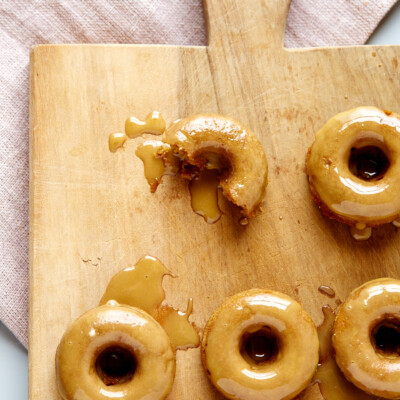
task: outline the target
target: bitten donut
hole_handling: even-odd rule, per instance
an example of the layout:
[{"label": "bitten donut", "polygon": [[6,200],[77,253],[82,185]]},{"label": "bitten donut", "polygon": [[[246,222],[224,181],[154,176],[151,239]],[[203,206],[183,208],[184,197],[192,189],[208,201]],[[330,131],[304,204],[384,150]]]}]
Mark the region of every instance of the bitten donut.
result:
[{"label": "bitten donut", "polygon": [[264,197],[267,184],[268,168],[267,159],[262,146],[254,133],[235,120],[221,115],[205,114],[199,114],[179,120],[166,129],[162,137],[163,142],[170,145],[173,151],[185,161],[183,165],[189,175],[193,167],[200,170],[204,168],[217,169],[221,170],[220,184],[224,196],[233,203],[241,208],[243,214],[247,217],[252,217],[259,208]]},{"label": "bitten donut", "polygon": [[235,295],[227,299],[212,315],[205,328],[201,350],[202,361],[207,374],[217,389],[228,398],[246,400],[284,400],[292,399],[308,386],[317,367],[319,343],[316,328],[311,318],[298,302],[288,296],[278,292],[258,289],[253,289]]},{"label": "bitten donut", "polygon": [[346,378],[358,387],[368,393],[388,399],[400,399],[400,281],[387,278],[383,278],[368,282],[353,291],[339,309],[334,325],[332,341],[335,352],[336,362]]},{"label": "bitten donut", "polygon": [[307,161],[307,171],[312,196],[324,214],[341,222],[363,229],[394,221],[400,217],[400,115],[373,107],[360,107],[339,114],[331,118],[316,135],[315,141],[308,152]]},{"label": "bitten donut", "polygon": [[69,326],[61,340],[56,353],[56,371],[59,393],[64,400],[107,400],[111,399],[134,400],[144,399],[153,400],[164,399],[172,388],[175,372],[175,355],[172,349],[168,336],[159,324],[148,314],[137,308],[120,305],[113,300],[104,305],[93,309],[85,313]]}]

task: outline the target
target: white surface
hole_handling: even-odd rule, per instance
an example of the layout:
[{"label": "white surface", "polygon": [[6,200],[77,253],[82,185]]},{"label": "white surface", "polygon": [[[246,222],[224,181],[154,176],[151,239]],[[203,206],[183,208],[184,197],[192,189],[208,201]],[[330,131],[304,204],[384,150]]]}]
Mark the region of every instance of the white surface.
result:
[{"label": "white surface", "polygon": [[388,14],[368,41],[367,44],[376,45],[386,45],[384,44],[396,45],[400,44],[400,0],[397,3]]},{"label": "white surface", "polygon": [[27,352],[23,347],[0,321],[0,399],[5,400],[26,400],[28,397],[28,365]]},{"label": "white surface", "polygon": [[[6,328],[0,322],[0,399],[15,400],[26,400],[28,396],[28,366],[27,351],[23,348]],[[400,1],[392,10],[369,40],[368,44],[380,45],[389,44],[400,44]]]}]

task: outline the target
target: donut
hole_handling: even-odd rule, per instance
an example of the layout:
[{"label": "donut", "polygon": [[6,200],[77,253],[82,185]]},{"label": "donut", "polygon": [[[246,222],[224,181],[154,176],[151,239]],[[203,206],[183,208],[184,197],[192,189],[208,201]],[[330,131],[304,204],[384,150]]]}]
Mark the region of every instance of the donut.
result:
[{"label": "donut", "polygon": [[231,399],[252,400],[284,400],[292,399],[309,385],[317,367],[319,343],[316,328],[311,318],[299,303],[287,295],[274,291],[253,289],[231,296],[219,307],[213,313],[205,328],[201,348],[201,355],[204,368],[210,380],[223,395]]},{"label": "donut", "polygon": [[388,278],[383,278],[368,282],[354,290],[347,299],[340,307],[334,324],[332,342],[335,353],[336,362],[346,379],[367,393],[389,399],[400,399],[400,281]]},{"label": "donut", "polygon": [[400,129],[400,115],[373,107],[360,107],[343,112],[332,117],[317,133],[314,142],[308,152],[306,166],[312,196],[324,215],[360,229],[376,226],[396,220],[400,214]]},{"label": "donut", "polygon": [[234,204],[238,206],[246,217],[252,217],[259,208],[264,197],[267,185],[268,167],[266,155],[261,144],[254,133],[235,120],[220,115],[206,114],[199,114],[179,120],[166,129],[162,136],[162,141],[172,147],[173,152],[183,159],[183,166],[182,175],[187,174],[190,179],[193,177],[192,173],[206,168],[220,170],[220,185],[224,196]]},{"label": "donut", "polygon": [[110,301],[105,305],[95,308],[85,313],[69,326],[61,340],[56,353],[56,370],[58,390],[63,400],[107,400],[111,399],[134,400],[144,399],[153,400],[165,399],[170,390],[174,381],[175,369],[175,355],[172,349],[168,336],[162,328],[149,314],[137,308],[121,305],[114,301]]}]

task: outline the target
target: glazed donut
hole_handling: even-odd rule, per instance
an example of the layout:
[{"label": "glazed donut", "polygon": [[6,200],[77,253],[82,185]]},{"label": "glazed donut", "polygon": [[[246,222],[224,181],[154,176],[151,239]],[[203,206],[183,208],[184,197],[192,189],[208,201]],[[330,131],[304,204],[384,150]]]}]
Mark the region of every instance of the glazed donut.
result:
[{"label": "glazed donut", "polygon": [[340,307],[334,324],[332,342],[335,352],[336,363],[349,381],[367,393],[389,399],[400,399],[400,281],[388,278],[383,278],[368,282],[353,291],[344,303]]},{"label": "glazed donut", "polygon": [[278,292],[258,289],[253,289],[235,295],[227,299],[213,314],[205,327],[201,349],[202,361],[207,374],[214,385],[222,394],[231,399],[252,400],[287,400],[293,398],[308,386],[317,367],[319,343],[316,328],[311,318],[298,302],[288,296]]},{"label": "glazed donut", "polygon": [[267,184],[268,167],[265,153],[261,144],[254,133],[235,120],[220,115],[206,114],[200,114],[179,120],[166,129],[162,137],[163,142],[170,145],[175,153],[184,159],[184,166],[189,170],[194,167],[200,170],[204,168],[221,170],[220,184],[224,196],[233,203],[241,208],[242,213],[247,217],[252,217],[259,208],[264,197]]},{"label": "glazed donut", "polygon": [[168,336],[159,324],[148,314],[137,308],[120,305],[114,301],[109,301],[107,304],[88,311],[70,325],[62,338],[56,352],[56,371],[59,393],[64,400],[108,400],[117,398],[124,400],[137,400],[142,399],[155,400],[164,399],[172,387],[175,371],[175,357]]},{"label": "glazed donut", "polygon": [[362,229],[394,221],[400,216],[400,116],[391,112],[372,107],[360,107],[339,114],[331,118],[316,135],[315,141],[308,151],[307,160],[307,172],[312,196],[324,214],[341,222]]}]

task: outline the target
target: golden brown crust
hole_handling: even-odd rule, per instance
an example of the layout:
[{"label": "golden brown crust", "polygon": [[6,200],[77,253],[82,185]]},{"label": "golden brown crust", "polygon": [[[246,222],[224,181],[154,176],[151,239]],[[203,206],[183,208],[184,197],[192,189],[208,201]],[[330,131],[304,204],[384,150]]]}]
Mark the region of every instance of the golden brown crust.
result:
[{"label": "golden brown crust", "polygon": [[[351,226],[356,226],[358,222],[353,219],[347,218],[341,215],[336,214],[322,201],[317,192],[309,176],[310,175],[308,165],[308,161],[311,150],[311,146],[308,150],[306,160],[306,169],[308,177],[310,191],[313,199],[316,204],[321,211],[323,215],[329,218],[348,225]],[[370,222],[365,225],[368,227],[376,227],[386,223],[389,223],[396,219],[400,218],[400,214],[396,215],[398,216],[388,218],[382,222]]]},{"label": "golden brown crust", "polygon": [[[227,298],[225,302],[215,310],[207,323],[203,333],[201,349],[201,359],[207,375],[216,388],[225,396],[232,399],[253,400],[287,400],[295,398],[309,384],[317,366],[318,358],[318,338],[314,323],[299,303],[282,293],[260,289],[252,289]],[[257,364],[248,359],[243,355],[240,344],[244,335],[257,331],[260,327],[274,331],[280,344],[277,355],[263,364]]]},{"label": "golden brown crust", "polygon": [[[400,128],[400,116],[372,107],[361,107],[337,115],[331,118],[317,134],[315,141],[308,150],[306,160],[306,170],[312,197],[325,216],[351,226],[361,225],[367,227],[374,227],[397,220],[400,215],[400,198],[397,188],[400,183],[400,136],[396,127]],[[385,148],[390,154],[390,168],[379,181],[364,181],[356,177],[349,171],[348,162],[351,147],[358,143]]]},{"label": "golden brown crust", "polygon": [[332,340],[336,361],[340,369],[348,380],[365,392],[388,399],[400,399],[400,359],[398,355],[386,354],[374,346],[372,337],[374,329],[382,322],[395,320],[400,324],[400,281],[389,278],[382,278],[368,282],[354,290],[340,307],[334,324]]},{"label": "golden brown crust", "polygon": [[180,120],[173,124],[164,132],[162,140],[170,146],[175,154],[179,155],[183,160],[181,171],[183,177],[190,179],[197,173],[207,166],[210,161],[213,165],[213,169],[217,168],[221,171],[220,182],[223,195],[234,204],[238,206],[246,217],[253,217],[259,210],[264,197],[268,180],[268,165],[265,153],[261,144],[254,133],[235,120],[221,115],[207,114],[199,114]]},{"label": "golden brown crust", "polygon": [[[88,311],[69,326],[58,346],[56,356],[56,368],[57,382],[60,395],[65,400],[89,399],[94,400],[105,400],[119,397],[122,388],[125,393],[124,400],[135,400],[145,398],[151,400],[161,400],[166,397],[172,386],[175,373],[175,354],[172,348],[171,343],[165,331],[151,316],[142,310],[137,308],[118,304],[110,300],[107,304]],[[106,349],[115,346],[129,351],[134,356],[137,365],[132,377],[122,383],[111,385],[112,381],[102,379],[97,371],[96,364],[97,356]]]}]

